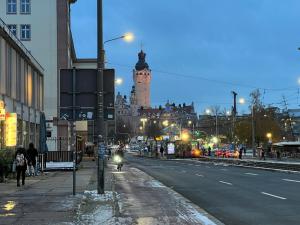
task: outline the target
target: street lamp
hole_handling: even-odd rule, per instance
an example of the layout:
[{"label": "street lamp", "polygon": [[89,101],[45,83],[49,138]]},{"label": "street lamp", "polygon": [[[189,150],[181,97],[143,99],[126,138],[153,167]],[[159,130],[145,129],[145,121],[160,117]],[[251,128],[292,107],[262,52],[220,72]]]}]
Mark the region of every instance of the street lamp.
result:
[{"label": "street lamp", "polygon": [[[252,145],[253,157],[257,156],[256,155],[255,142],[255,126],[254,121],[255,123],[254,118],[254,106],[255,105],[251,104],[251,120],[252,136]],[[239,101],[240,104],[245,104],[245,102],[246,102],[244,98],[241,98]]]},{"label": "street lamp", "polygon": [[122,85],[123,81],[123,79],[121,78],[116,78],[115,80],[115,84],[118,85]]},{"label": "street lamp", "polygon": [[98,176],[97,185],[97,194],[104,194],[104,163],[105,145],[103,137],[105,133],[104,128],[104,98],[103,75],[105,67],[105,62],[104,58],[105,53],[104,48],[104,43],[122,38],[125,38],[125,36],[112,39],[108,40],[104,42],[103,39],[103,0],[97,0],[97,111],[96,116],[97,114],[96,121],[96,131],[98,139],[98,149],[97,172],[97,178]]},{"label": "street lamp", "polygon": [[239,101],[240,104],[245,104],[246,100],[244,98],[240,98]]},{"label": "street lamp", "polygon": [[[215,136],[218,137],[218,111],[217,106],[214,111],[215,111],[215,116],[214,114],[215,118],[215,126],[216,124],[215,129]],[[212,115],[212,110],[211,109],[207,109],[205,110],[206,114],[211,115]]]},{"label": "street lamp", "polygon": [[112,41],[120,39],[126,40],[124,41],[128,42],[132,42],[134,39],[134,34],[130,32],[126,33],[124,35],[117,37],[104,41],[104,45],[105,44]]},{"label": "street lamp", "polygon": [[167,120],[163,121],[162,125],[163,123],[163,126],[167,127],[169,123],[169,122],[170,121]]}]

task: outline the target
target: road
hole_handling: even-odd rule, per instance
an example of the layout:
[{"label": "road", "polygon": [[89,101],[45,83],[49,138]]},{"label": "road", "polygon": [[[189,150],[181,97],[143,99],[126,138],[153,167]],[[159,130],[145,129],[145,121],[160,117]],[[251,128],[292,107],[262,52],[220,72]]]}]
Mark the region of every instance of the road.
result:
[{"label": "road", "polygon": [[294,174],[278,172],[221,165],[190,160],[160,160],[137,157],[127,154],[126,158],[128,163],[140,169],[153,177],[182,195],[227,225],[295,225],[300,224],[300,197],[299,193],[300,183],[300,174]]}]

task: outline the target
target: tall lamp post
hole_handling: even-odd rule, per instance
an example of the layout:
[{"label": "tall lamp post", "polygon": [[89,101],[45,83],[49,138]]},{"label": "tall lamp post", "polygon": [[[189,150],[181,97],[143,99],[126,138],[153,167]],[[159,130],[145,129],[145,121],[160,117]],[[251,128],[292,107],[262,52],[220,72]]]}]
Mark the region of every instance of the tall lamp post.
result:
[{"label": "tall lamp post", "polygon": [[97,190],[98,194],[104,194],[104,151],[105,151],[103,135],[104,135],[104,109],[103,104],[104,100],[103,95],[103,82],[104,58],[103,35],[103,19],[102,4],[102,0],[97,0],[97,107],[96,130],[98,146],[97,175]]},{"label": "tall lamp post", "polygon": [[[251,104],[251,123],[252,139],[252,145],[253,157],[257,156],[256,155],[255,137],[255,125],[254,110],[254,106],[255,105]],[[244,98],[240,98],[239,101],[239,103],[243,105],[244,103],[245,105],[246,101]]]},{"label": "tall lamp post", "polygon": [[98,181],[97,190],[98,194],[104,194],[104,155],[105,151],[104,138],[105,133],[104,130],[104,107],[103,102],[104,104],[103,87],[103,76],[105,65],[104,57],[105,53],[104,48],[104,43],[123,38],[124,39],[129,41],[133,39],[133,35],[125,35],[115,38],[103,42],[103,0],[97,0],[97,107],[96,130],[98,146],[98,175]]}]

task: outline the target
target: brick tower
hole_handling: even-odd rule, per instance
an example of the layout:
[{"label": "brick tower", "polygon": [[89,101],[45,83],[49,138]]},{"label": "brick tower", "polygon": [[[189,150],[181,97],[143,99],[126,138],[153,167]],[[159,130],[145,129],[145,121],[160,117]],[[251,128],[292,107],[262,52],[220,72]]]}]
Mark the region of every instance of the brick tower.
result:
[{"label": "brick tower", "polygon": [[148,65],[145,60],[146,54],[141,50],[138,56],[139,59],[137,63],[136,62],[135,70],[133,70],[133,78],[135,85],[136,102],[139,107],[148,108],[150,108],[150,92],[151,72]]}]

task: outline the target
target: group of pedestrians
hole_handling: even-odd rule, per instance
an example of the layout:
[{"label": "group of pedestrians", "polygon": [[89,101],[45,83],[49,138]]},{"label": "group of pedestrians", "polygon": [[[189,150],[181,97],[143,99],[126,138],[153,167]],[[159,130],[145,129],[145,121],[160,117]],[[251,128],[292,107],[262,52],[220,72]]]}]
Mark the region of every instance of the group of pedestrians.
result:
[{"label": "group of pedestrians", "polygon": [[26,171],[28,168],[28,172],[31,177],[31,175],[35,176],[36,174],[36,160],[38,156],[38,152],[33,143],[31,143],[30,142],[29,147],[27,150],[23,147],[18,147],[15,156],[15,161],[17,176],[17,185],[19,188],[20,184],[20,178],[22,178],[22,185],[25,185],[25,181]]}]

